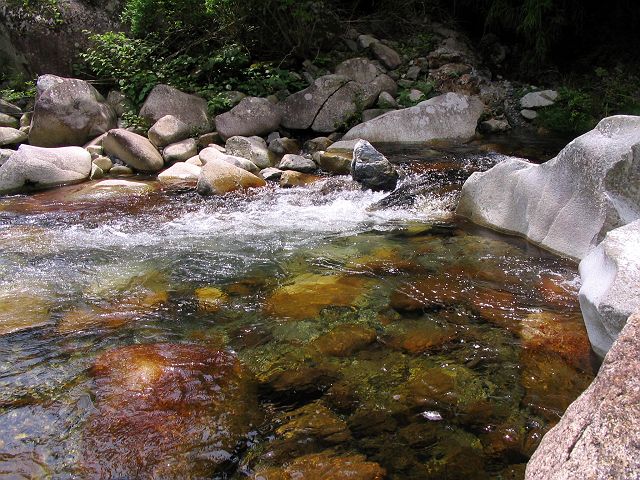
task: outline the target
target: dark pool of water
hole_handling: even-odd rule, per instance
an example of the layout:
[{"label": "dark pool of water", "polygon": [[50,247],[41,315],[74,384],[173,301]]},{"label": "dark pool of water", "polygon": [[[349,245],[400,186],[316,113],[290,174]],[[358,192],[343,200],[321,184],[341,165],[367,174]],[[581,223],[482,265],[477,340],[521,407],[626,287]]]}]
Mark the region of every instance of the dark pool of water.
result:
[{"label": "dark pool of water", "polygon": [[405,194],[385,201],[383,194],[360,191],[348,181],[327,180],[306,188],[283,190],[268,188],[246,195],[202,199],[187,189],[151,187],[147,190],[97,189],[89,184],[0,201],[0,474],[20,478],[97,478],[428,479],[523,478],[524,465],[542,437],[594,377],[593,359],[576,299],[579,282],[576,265],[543,252],[525,242],[474,227],[453,215],[460,184],[471,171],[488,168],[503,157],[474,148],[388,150],[391,158],[406,169]]}]

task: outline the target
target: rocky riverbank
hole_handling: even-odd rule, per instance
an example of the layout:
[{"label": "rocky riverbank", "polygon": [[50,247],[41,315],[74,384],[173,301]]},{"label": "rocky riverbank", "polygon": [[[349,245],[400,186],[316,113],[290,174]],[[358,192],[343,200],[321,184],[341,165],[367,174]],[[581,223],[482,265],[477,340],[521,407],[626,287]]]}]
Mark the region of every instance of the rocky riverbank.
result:
[{"label": "rocky riverbank", "polygon": [[[158,85],[147,98],[138,114],[152,124],[148,130],[125,128],[121,121],[123,98],[114,91],[105,97],[83,80],[46,75],[40,76],[32,114],[4,101],[0,107],[0,194],[24,193],[106,177],[119,179],[108,186],[130,190],[137,183],[119,181],[136,175],[157,175],[158,182],[176,182],[205,196],[263,187],[270,181],[287,188],[314,182],[321,176],[350,174],[365,189],[393,191],[402,173],[368,142],[469,141],[480,130],[501,131],[535,117],[535,110],[552,104],[558,95],[551,91],[543,91],[514,100],[507,83],[490,81],[478,68],[479,62],[463,38],[441,28],[441,44],[427,59],[404,59],[387,43],[367,35],[357,35],[352,39],[359,56],[344,61],[332,72],[316,72],[305,89],[281,98],[244,97],[231,110],[210,119],[205,100],[167,85]],[[570,463],[576,458],[589,458],[607,465],[621,465],[622,471],[638,471],[632,456],[635,437],[622,435],[611,438],[606,426],[618,425],[617,418],[635,414],[628,370],[618,368],[637,346],[633,321],[623,330],[628,317],[635,309],[639,289],[638,250],[640,125],[638,117],[619,116],[603,119],[595,129],[570,143],[556,158],[541,166],[511,158],[486,172],[474,174],[465,185],[457,212],[480,224],[526,237],[545,248],[582,262],[580,268],[583,279],[580,302],[592,345],[603,356],[618,337],[597,380],[577,405],[585,403],[599,405],[585,417],[578,407],[571,407],[556,432],[571,431],[578,425],[592,438],[586,443],[575,437],[561,466],[577,477],[594,469],[593,462]],[[411,87],[413,76],[426,74],[443,94],[408,108],[398,108],[396,99],[399,83]],[[548,438],[527,471],[531,478],[543,478],[555,445],[568,436],[556,433]],[[600,392],[619,387],[619,402],[598,400]],[[606,439],[618,448],[591,449]],[[354,117],[363,122],[340,135]],[[424,92],[409,92],[419,102]],[[596,469],[596,479],[606,474]],[[383,475],[376,469],[373,478]]]}]

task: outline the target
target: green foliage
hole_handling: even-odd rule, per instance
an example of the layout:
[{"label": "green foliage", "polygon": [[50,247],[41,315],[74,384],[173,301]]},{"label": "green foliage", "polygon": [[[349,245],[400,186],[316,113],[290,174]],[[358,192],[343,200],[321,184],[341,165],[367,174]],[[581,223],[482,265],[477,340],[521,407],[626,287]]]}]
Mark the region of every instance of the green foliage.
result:
[{"label": "green foliage", "polygon": [[61,25],[64,21],[62,13],[62,8],[58,0],[9,0],[9,3],[22,8],[25,13],[45,19],[55,25]]},{"label": "green foliage", "polygon": [[[423,101],[434,96],[435,92],[435,87],[433,83],[429,81],[416,81],[410,88],[406,89],[400,89],[396,100],[400,106],[405,107],[409,107],[414,106]],[[409,98],[410,92],[414,89],[421,91],[425,95],[416,101],[413,101]]]},{"label": "green foliage", "polygon": [[419,32],[418,34],[414,33],[407,38],[400,42],[400,44],[397,50],[400,54],[407,58],[411,58],[426,57],[430,52],[434,50],[437,45],[437,41],[430,32]]},{"label": "green foliage", "polygon": [[26,80],[20,76],[8,76],[5,74],[0,74],[0,98],[11,103],[21,101],[34,99],[36,94],[36,87],[35,80]]},{"label": "green foliage", "polygon": [[133,128],[144,131],[148,130],[151,126],[151,122],[147,119],[141,117],[134,112],[130,111],[125,111],[121,118],[124,128]]},{"label": "green foliage", "polygon": [[135,104],[140,104],[152,88],[163,80],[165,69],[162,60],[155,55],[155,48],[148,41],[130,38],[121,32],[109,32],[102,34],[94,34],[89,36],[93,46],[79,56],[86,63],[91,73],[99,78],[113,81],[122,92]]},{"label": "green foliage", "polygon": [[599,105],[599,109],[605,117],[614,114],[632,114],[636,115],[640,114],[640,78],[633,73],[626,70],[619,65],[610,70],[600,67],[595,69],[595,75],[599,81],[591,83],[594,91],[594,96],[597,100]]},{"label": "green foliage", "polygon": [[552,105],[539,110],[538,114],[537,123],[547,129],[562,134],[573,136],[579,135],[593,128],[598,120],[593,116],[594,108],[593,97],[583,90],[576,90],[565,87],[558,89],[559,95],[558,100]]}]

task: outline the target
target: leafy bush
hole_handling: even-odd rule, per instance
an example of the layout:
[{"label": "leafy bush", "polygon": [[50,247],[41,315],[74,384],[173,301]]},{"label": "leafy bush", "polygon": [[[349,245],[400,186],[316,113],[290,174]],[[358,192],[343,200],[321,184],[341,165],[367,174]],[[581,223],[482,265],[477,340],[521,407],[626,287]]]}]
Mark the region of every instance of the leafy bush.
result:
[{"label": "leafy bush", "polygon": [[559,95],[558,100],[552,105],[543,109],[538,112],[537,123],[547,129],[559,133],[574,136],[584,133],[594,127],[598,120],[593,116],[594,104],[591,95],[582,90],[576,90],[565,87],[558,89]]}]

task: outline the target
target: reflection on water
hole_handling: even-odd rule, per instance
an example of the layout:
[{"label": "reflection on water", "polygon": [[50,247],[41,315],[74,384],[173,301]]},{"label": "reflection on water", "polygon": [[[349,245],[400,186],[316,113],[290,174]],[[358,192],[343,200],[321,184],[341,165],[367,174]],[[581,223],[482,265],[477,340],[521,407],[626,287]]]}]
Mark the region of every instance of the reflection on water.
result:
[{"label": "reflection on water", "polygon": [[270,187],[244,195],[205,199],[178,187],[161,188],[152,182],[126,191],[82,185],[26,196],[0,199],[0,443],[0,473],[27,478],[167,478],[360,479],[523,478],[524,465],[541,438],[594,376],[592,357],[576,299],[579,282],[575,265],[544,253],[522,241],[490,233],[460,221],[452,214],[461,182],[474,170],[487,168],[504,157],[460,150],[443,152],[411,149],[389,153],[406,171],[403,190],[386,199],[383,193],[362,192],[346,179],[328,179],[308,187],[283,190]]}]

